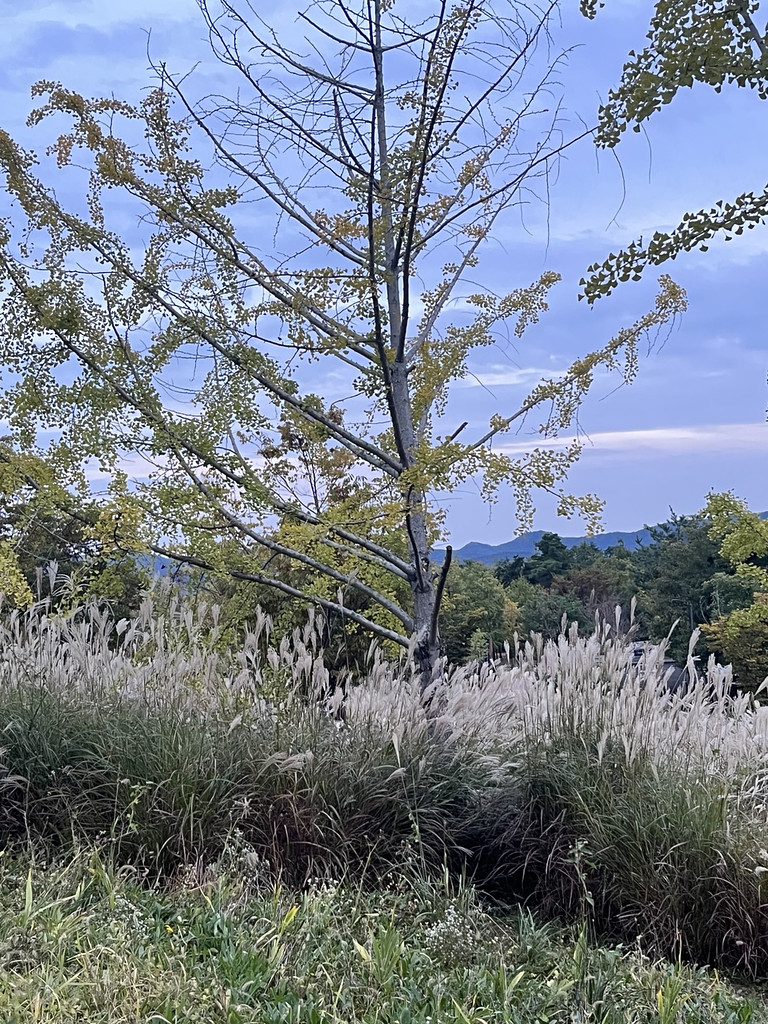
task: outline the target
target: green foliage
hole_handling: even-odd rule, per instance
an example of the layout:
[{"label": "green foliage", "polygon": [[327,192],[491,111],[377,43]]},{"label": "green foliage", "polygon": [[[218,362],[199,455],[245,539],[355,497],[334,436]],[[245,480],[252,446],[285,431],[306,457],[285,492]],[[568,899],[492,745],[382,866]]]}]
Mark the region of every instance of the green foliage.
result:
[{"label": "green foliage", "polygon": [[457,665],[471,658],[482,658],[501,648],[505,640],[510,640],[518,623],[516,607],[490,567],[470,561],[451,565],[442,605],[441,632],[448,661]]},{"label": "green foliage", "polygon": [[724,662],[732,664],[735,682],[741,689],[756,691],[768,677],[768,595],[758,594],[751,606],[734,610],[702,628],[710,646]]},{"label": "green foliage", "polygon": [[[520,558],[522,574],[505,583],[506,594],[516,609],[515,629],[524,636],[534,632],[548,639],[558,636],[562,629],[564,620],[568,623],[575,622],[583,633],[588,633],[594,626],[594,613],[590,614],[585,602],[568,586],[562,583],[568,577],[552,576],[553,572],[568,560],[568,553],[557,535],[545,533],[544,552],[555,552],[554,558],[541,553],[524,560]],[[551,590],[546,587],[532,581],[531,577],[554,580],[555,584]],[[510,578],[511,564],[500,563],[501,567],[500,574],[503,578]]]},{"label": "green foliage", "polygon": [[719,618],[727,615],[736,610],[748,608],[755,596],[753,584],[734,573],[718,572],[703,584],[703,590],[712,618]]},{"label": "green foliage", "polygon": [[3,539],[0,543],[0,594],[8,595],[17,607],[26,608],[34,602],[34,596],[20,568],[16,554],[10,543]]},{"label": "green foliage", "polygon": [[[727,85],[752,88],[764,100],[768,94],[768,38],[753,20],[760,4],[725,0],[658,0],[643,50],[631,51],[618,87],[610,91],[607,102],[600,109],[596,145],[614,148],[629,125],[638,133],[646,120],[674,99],[680,89],[693,87],[697,83],[709,85],[718,93]],[[728,241],[763,222],[768,214],[768,191],[749,192],[731,201],[718,200],[712,208],[684,214],[678,226],[670,232],[655,232],[649,241],[634,241],[625,249],[590,267],[582,284],[588,303],[610,293],[621,282],[640,279],[646,266],[658,266],[682,252],[698,248],[705,252],[711,238],[720,234]],[[594,18],[598,5],[596,0],[581,0],[582,13]]]},{"label": "green foliage", "polygon": [[471,887],[424,879],[411,868],[372,890],[362,889],[351,879],[311,881],[302,891],[258,885],[258,874],[247,866],[247,852],[234,834],[222,859],[200,874],[192,870],[168,885],[151,887],[116,869],[102,850],[86,848],[43,865],[28,855],[0,863],[0,1014],[5,1020],[71,1024],[86,1019],[93,1024],[313,1024],[342,1020],[351,1024],[468,1024],[528,1024],[532,1021],[600,1020],[604,1024],[649,1024],[653,1021],[683,1021],[687,1024],[746,1024],[759,1021],[757,996],[738,995],[716,972],[650,960],[634,947],[598,946],[581,930],[539,924],[525,911],[492,912]]},{"label": "green foliage", "polygon": [[[667,636],[675,623],[680,622],[670,640],[669,653],[679,663],[684,664],[691,632],[702,624],[709,623],[718,613],[718,588],[711,580],[718,580],[729,568],[728,562],[723,558],[710,534],[711,524],[705,513],[693,516],[678,516],[672,513],[670,522],[651,528],[652,543],[638,550],[633,558],[638,596],[638,620],[642,630],[657,643]],[[705,639],[696,651],[705,658],[709,652]]]},{"label": "green foliage", "polygon": [[605,556],[589,565],[571,567],[563,575],[553,578],[551,586],[553,592],[577,597],[592,616],[598,611],[603,619],[610,619],[617,605],[629,605],[633,595],[633,578],[630,565],[620,559]]},{"label": "green foliage", "polygon": [[[605,556],[604,552],[593,544],[585,541],[578,545],[569,549],[570,564],[573,569],[583,569],[602,563]],[[623,544],[613,548],[613,553],[619,556]]]},{"label": "green foliage", "polygon": [[526,560],[523,556],[518,555],[511,559],[507,558],[502,559],[496,563],[493,568],[494,575],[499,582],[506,588],[510,586],[514,581],[523,578]]},{"label": "green foliage", "polygon": [[562,627],[563,617],[569,622],[576,622],[582,631],[589,632],[594,625],[595,613],[599,611],[604,618],[612,618],[615,606],[625,597],[628,605],[630,598],[623,587],[626,582],[620,569],[609,566],[606,557],[591,545],[582,545],[580,549],[568,549],[556,533],[546,531],[536,543],[536,553],[526,559],[519,557],[498,563],[494,571],[519,609],[519,628],[525,634],[537,632],[548,638],[557,637]]},{"label": "green foliage", "polygon": [[576,623],[582,633],[588,633],[594,626],[594,620],[590,620],[583,604],[575,595],[551,593],[535,585],[536,589],[520,608],[522,634],[537,633],[549,639],[557,637],[562,632],[564,622],[566,631],[570,623]]},{"label": "green foliage", "polygon": [[[152,574],[131,554],[98,537],[98,510],[92,505],[82,505],[70,512],[47,510],[35,502],[28,492],[24,503],[22,494],[11,498],[0,496],[0,559],[7,557],[5,580],[0,579],[0,591],[14,597],[17,605],[28,606],[36,595],[50,597],[54,606],[61,607],[63,603],[93,598],[108,602],[117,619],[136,614]],[[55,563],[57,576],[51,579],[51,570]],[[58,584],[66,580],[65,588]],[[17,590],[14,594],[14,578]]]},{"label": "green foliage", "polygon": [[745,582],[760,590],[768,590],[768,522],[749,510],[745,502],[737,498],[730,492],[709,494],[705,511],[711,520],[711,538],[720,544],[720,553],[734,568],[737,576]]},{"label": "green foliage", "polygon": [[570,553],[561,539],[555,532],[545,532],[536,544],[537,553],[525,561],[524,577],[531,582],[545,588],[549,588],[555,575],[561,575],[569,569],[571,564]]},{"label": "green foliage", "polygon": [[732,664],[737,685],[745,689],[756,690],[768,676],[768,544],[768,523],[749,510],[746,503],[729,493],[709,493],[705,510],[710,519],[710,534],[713,543],[719,543],[720,554],[733,568],[735,574],[722,602],[717,605],[718,617],[703,630],[708,641],[721,657]]},{"label": "green foliage", "polygon": [[[632,551],[621,545],[602,551],[587,544],[568,550],[556,534],[545,534],[532,557],[500,561],[493,572],[519,610],[518,626],[524,634],[534,630],[550,638],[558,635],[563,615],[588,633],[596,617],[614,622],[616,607],[622,607],[621,629],[630,629],[629,609],[635,599],[634,635],[660,643],[670,635],[667,652],[680,666],[686,661],[691,633],[702,627],[695,653],[703,664],[711,652],[733,665],[738,684],[753,690],[767,673],[760,634],[763,609],[753,610],[755,590],[764,582],[768,557],[767,524],[731,495],[712,495],[704,512],[694,516],[671,515],[670,521],[651,528],[651,542]],[[743,646],[750,651],[748,668],[738,650],[751,621],[755,627]],[[731,627],[726,629],[727,618],[738,611]]]}]

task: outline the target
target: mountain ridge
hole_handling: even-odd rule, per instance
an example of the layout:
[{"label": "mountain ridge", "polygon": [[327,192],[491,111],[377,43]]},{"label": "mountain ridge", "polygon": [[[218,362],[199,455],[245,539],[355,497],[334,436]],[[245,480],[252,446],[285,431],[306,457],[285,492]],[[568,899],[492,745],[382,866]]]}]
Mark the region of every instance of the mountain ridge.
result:
[{"label": "mountain ridge", "polygon": [[[513,558],[517,556],[529,557],[535,553],[537,543],[546,531],[539,530],[528,532],[507,542],[497,545],[491,545],[476,541],[469,542],[460,548],[454,549],[453,558],[463,561],[475,561],[487,564],[494,564],[506,558]],[[650,531],[646,528],[628,532],[615,531],[588,537],[560,537],[567,548],[577,547],[583,543],[589,543],[601,550],[622,543],[630,550],[652,543]],[[431,553],[433,561],[439,564],[443,562],[445,555],[445,549],[437,549]]]},{"label": "mountain ridge", "polygon": [[[536,552],[536,544],[547,531],[538,530],[528,532],[516,538],[498,545],[491,545],[476,541],[472,541],[453,551],[453,558],[462,561],[476,561],[485,564],[492,565],[506,558],[512,559],[517,556],[529,557]],[[569,549],[585,543],[590,544],[601,550],[621,543],[630,551],[654,543],[652,539],[650,529],[645,527],[634,531],[614,531],[598,534],[592,537],[560,537],[564,544]],[[432,552],[432,560],[439,565],[444,561],[445,549],[437,549]],[[760,519],[768,519],[768,511],[760,513]]]}]

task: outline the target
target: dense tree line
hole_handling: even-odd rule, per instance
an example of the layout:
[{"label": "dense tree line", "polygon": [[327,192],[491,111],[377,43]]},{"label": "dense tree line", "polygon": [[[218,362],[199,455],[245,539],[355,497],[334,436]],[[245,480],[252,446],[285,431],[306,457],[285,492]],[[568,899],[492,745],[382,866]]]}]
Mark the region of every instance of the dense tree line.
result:
[{"label": "dense tree line", "polygon": [[[622,544],[601,550],[588,543],[569,550],[556,533],[544,533],[533,556],[500,561],[494,568],[467,563],[458,572],[472,576],[491,574],[504,588],[506,597],[514,602],[520,631],[557,635],[563,616],[584,631],[594,628],[595,615],[613,618],[616,606],[622,607],[622,628],[629,629],[628,612],[633,596],[636,600],[635,636],[657,642],[669,637],[669,653],[681,664],[686,658],[691,632],[700,627],[701,635],[695,650],[702,664],[713,654],[722,661],[733,664],[736,681],[745,688],[756,688],[768,674],[768,625],[752,609],[763,606],[759,583],[741,571],[735,559],[727,558],[721,540],[708,515],[701,513],[691,516],[672,515],[668,522],[650,528],[651,542],[631,551]],[[766,566],[765,556],[752,556],[751,561],[754,567]]]},{"label": "dense tree line", "polygon": [[[703,664],[711,654],[733,666],[737,682],[745,688],[756,688],[768,674],[768,617],[754,613],[764,606],[760,590],[724,555],[710,519],[702,513],[691,516],[672,515],[669,522],[651,527],[651,542],[631,551],[623,543],[603,550],[587,543],[569,549],[555,532],[543,533],[532,556],[502,560],[492,567],[476,562],[463,562],[452,569],[447,588],[444,630],[447,654],[454,660],[465,660],[497,651],[516,631],[522,636],[534,631],[553,638],[560,632],[563,621],[577,623],[581,633],[593,630],[596,616],[613,620],[618,606],[622,609],[620,627],[628,632],[630,604],[635,597],[634,636],[659,642],[669,637],[669,652],[680,664],[685,661],[692,631],[702,628],[695,653]],[[751,559],[755,566],[766,565],[765,557]]]}]

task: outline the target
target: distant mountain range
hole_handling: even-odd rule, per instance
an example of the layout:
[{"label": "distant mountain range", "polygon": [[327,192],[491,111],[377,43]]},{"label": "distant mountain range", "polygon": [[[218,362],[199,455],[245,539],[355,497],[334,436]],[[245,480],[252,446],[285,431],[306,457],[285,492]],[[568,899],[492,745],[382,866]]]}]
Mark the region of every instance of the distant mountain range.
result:
[{"label": "distant mountain range", "polygon": [[[535,553],[536,545],[546,531],[531,531],[500,545],[490,545],[479,542],[471,542],[458,549],[454,549],[453,558],[463,561],[474,561],[492,565],[504,559],[512,559],[517,556],[528,557]],[[572,548],[587,543],[602,551],[621,542],[628,550],[633,551],[640,547],[653,543],[649,529],[645,528],[630,532],[612,532],[600,534],[590,537],[560,537],[567,548]],[[438,549],[432,552],[432,560],[439,565],[443,562],[445,555],[444,549]],[[768,519],[768,511],[759,514],[761,519]]]},{"label": "distant mountain range", "polygon": [[[517,556],[528,557],[535,553],[535,547],[545,531],[538,530],[526,533],[500,545],[490,545],[479,542],[471,542],[458,549],[454,549],[453,557],[462,561],[475,561],[491,565],[505,559],[511,559]],[[592,537],[561,537],[563,542],[568,549],[588,542],[600,550],[622,543],[630,550],[652,543],[649,529],[641,529],[633,532],[613,532],[596,535]],[[433,551],[432,556],[433,561],[439,564],[444,560],[445,552],[441,549]]]}]

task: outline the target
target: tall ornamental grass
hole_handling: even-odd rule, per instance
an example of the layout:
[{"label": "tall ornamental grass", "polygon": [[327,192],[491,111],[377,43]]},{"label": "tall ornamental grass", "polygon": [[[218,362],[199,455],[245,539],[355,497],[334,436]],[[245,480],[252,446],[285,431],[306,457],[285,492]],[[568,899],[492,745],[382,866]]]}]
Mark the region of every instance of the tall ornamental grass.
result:
[{"label": "tall ornamental grass", "polygon": [[509,766],[507,784],[483,793],[484,814],[473,826],[472,848],[480,850],[483,836],[489,841],[479,856],[498,893],[524,895],[552,915],[587,915],[606,934],[629,941],[639,935],[650,947],[695,960],[767,971],[768,961],[766,770],[768,766],[768,711],[746,695],[731,696],[731,673],[710,661],[705,676],[692,683],[687,692],[670,693],[664,683],[663,650],[649,651],[636,667],[632,662],[632,652],[604,628],[587,640],[572,633],[546,645],[539,639],[516,648],[507,665],[481,679],[459,680],[450,690],[446,711],[457,730],[482,742]]},{"label": "tall ornamental grass", "polygon": [[71,843],[73,838],[108,845],[114,859],[163,875],[192,867],[201,872],[235,842],[250,873],[299,884],[334,875],[373,880],[404,865],[468,873],[496,897],[537,905],[553,917],[586,919],[601,932],[661,953],[768,974],[766,769],[768,765],[768,714],[752,697],[730,696],[730,673],[710,662],[703,680],[693,674],[687,692],[670,693],[664,683],[663,648],[651,649],[634,665],[631,648],[605,623],[588,639],[571,630],[552,643],[537,637],[516,644],[499,664],[444,672],[436,682],[428,716],[409,666],[372,657],[366,679],[335,688],[324,666],[315,621],[285,637],[272,637],[269,619],[260,615],[237,651],[221,646],[215,616],[170,600],[161,613],[148,602],[134,621],[114,622],[107,612],[88,606],[58,616],[43,602],[26,613],[6,612],[0,630],[0,842]]},{"label": "tall ornamental grass", "polygon": [[[432,746],[420,710],[400,740],[373,714],[358,717],[354,728],[341,727],[338,704],[317,646],[319,631],[314,622],[271,644],[269,620],[260,616],[239,651],[219,651],[216,621],[172,601],[161,615],[148,602],[136,620],[116,622],[95,606],[79,608],[64,616],[52,614],[44,602],[26,613],[10,612],[0,625],[0,842],[36,840],[55,846],[77,838],[110,843],[119,861],[141,864],[150,871],[169,873],[181,866],[215,860],[234,831],[265,874],[299,884],[311,877],[348,870],[375,871],[403,855],[420,857],[426,866],[440,867],[455,844],[452,824],[466,813],[483,783],[482,760],[464,756],[459,766],[455,748]],[[393,669],[377,661],[365,685],[375,688]]]}]

